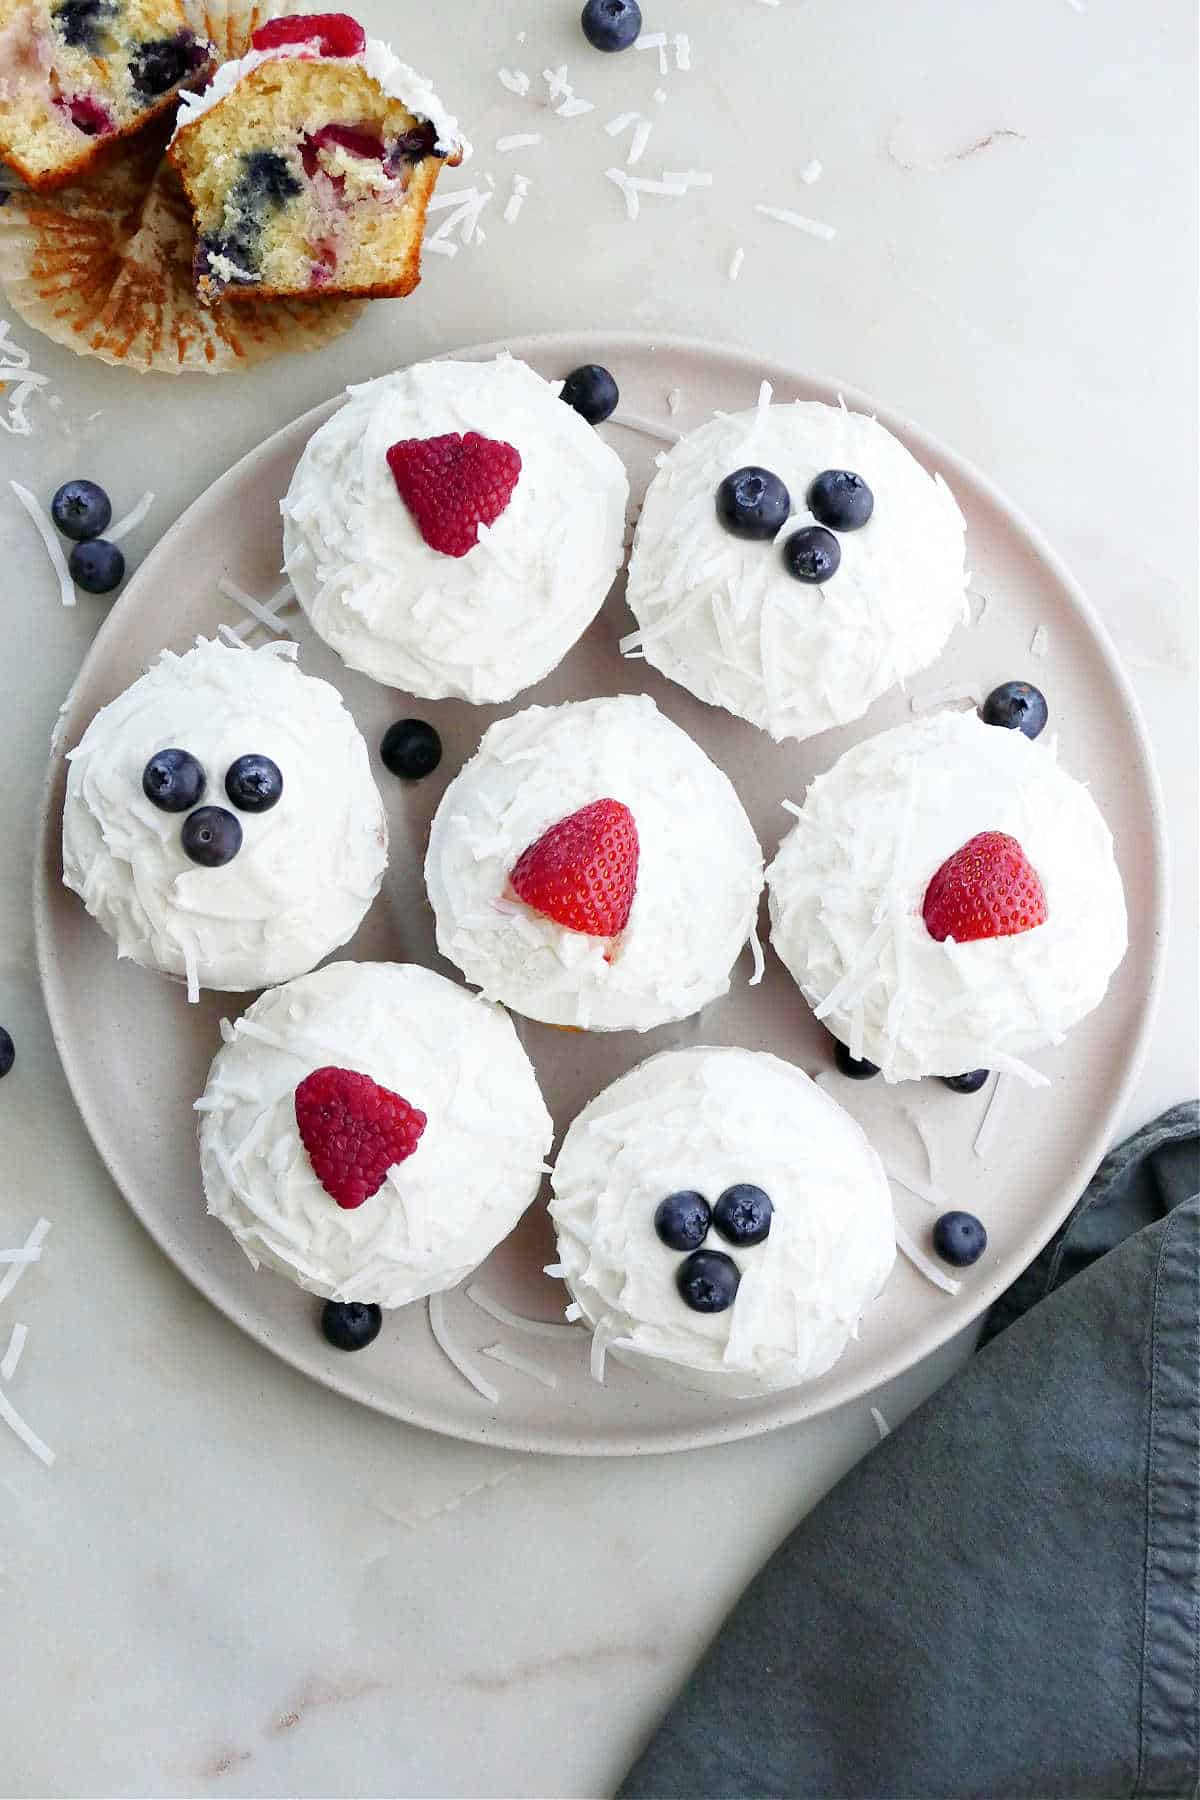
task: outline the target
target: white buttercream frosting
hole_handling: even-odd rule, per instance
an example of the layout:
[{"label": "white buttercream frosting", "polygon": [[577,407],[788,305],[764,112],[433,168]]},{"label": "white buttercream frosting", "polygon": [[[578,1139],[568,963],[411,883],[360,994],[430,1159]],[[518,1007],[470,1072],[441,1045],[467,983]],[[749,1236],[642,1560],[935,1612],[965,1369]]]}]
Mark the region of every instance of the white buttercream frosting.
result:
[{"label": "white buttercream frosting", "polygon": [[[117,944],[119,955],[210,989],[254,989],[302,973],[352,936],[379,889],[387,858],[386,821],[364,741],[333,686],[298,671],[294,644],[271,643],[256,651],[201,639],[184,656],[165,651],[147,673],[95,716],[69,760],[63,831],[64,879]],[[143,794],[142,775],[149,758],[170,746],[196,756],[207,776],[200,804],[222,806],[235,815],[244,833],[241,849],[224,867],[202,867],[185,855],[180,834],[187,815],[159,810]],[[262,814],[237,811],[225,795],[225,774],[235,759],[254,752],[271,758],[284,776],[281,799]]]},{"label": "white buttercream frosting", "polygon": [[[551,1207],[564,1279],[589,1324],[607,1337],[610,1353],[650,1373],[725,1394],[748,1395],[812,1380],[836,1363],[892,1268],[895,1252],[891,1194],[881,1165],[858,1123],[799,1069],[769,1054],[733,1048],[696,1048],[655,1055],[603,1091],[572,1123],[556,1162]],[[671,1193],[695,1189],[714,1205],[725,1188],[744,1181],[765,1189],[774,1208],[766,1241],[751,1247],[733,1246],[711,1228],[703,1248],[722,1251],[737,1263],[741,1279],[732,1308],[708,1315],[690,1310],[675,1284],[684,1255],[663,1245],[653,1228],[656,1205]]]},{"label": "white buttercream frosting", "polygon": [[[389,98],[396,99],[417,118],[430,121],[437,132],[436,148],[441,155],[453,156],[463,148],[456,118],[446,110],[429,81],[401,60],[384,40],[368,37],[364,49],[353,57],[322,59],[360,65]],[[175,127],[176,134],[226,98],[248,74],[265,63],[292,58],[312,59],[316,53],[312,42],[278,45],[264,50],[251,49],[244,56],[222,63],[207,86],[199,93],[182,92]]]},{"label": "white buttercream frosting", "polygon": [[[350,391],[345,404],[308,442],[283,503],[285,566],[316,632],[355,670],[421,698],[460,697],[476,703],[502,703],[550,672],[594,619],[622,560],[628,481],[620,458],[574,410],[558,399],[559,388],[519,361],[502,356],[487,363],[435,362],[415,365]],[[520,476],[504,511],[464,557],[449,556],[426,544],[393,479],[385,454],[397,440],[475,431],[513,445],[521,456]]]},{"label": "white buttercream frosting", "polygon": [[[994,1067],[1054,1042],[1099,1003],[1127,945],[1126,913],[1110,832],[1088,790],[1058,767],[1052,744],[983,723],[975,712],[944,711],[872,737],[847,752],[810,786],[794,826],[768,872],[773,946],[833,1034],[896,1080]],[[1016,935],[957,944],[934,940],[921,912],[928,883],[942,863],[977,834],[995,830],[1015,837],[1042,881],[1048,914],[1045,924]]]},{"label": "white buttercream frosting", "polygon": [[[763,879],[760,847],[731,783],[695,743],[645,696],[623,696],[524,711],[489,728],[476,755],[449,787],[433,820],[425,873],[436,920],[438,948],[489,996],[534,1019],[596,1030],[645,1029],[688,1016],[727,991],[732,965],[751,932]],[[521,853],[557,822],[602,797],[620,801],[633,812],[641,856],[631,916],[620,936],[612,941],[571,931],[513,899],[508,878]]]},{"label": "white buttercream frosting", "polygon": [[[534,1072],[507,1014],[433,972],[415,965],[338,962],[265,993],[233,1027],[215,1056],[198,1110],[201,1165],[209,1212],[228,1227],[253,1265],[265,1264],[318,1296],[394,1307],[456,1285],[510,1232],[537,1193],[553,1130]],[[321,1186],[299,1136],[294,1107],[295,1087],[313,1070],[328,1064],[367,1075],[423,1111],[428,1119],[415,1152],[390,1170],[381,1188],[356,1209],[343,1209]]]},{"label": "white buttercream frosting", "polygon": [[[965,611],[964,522],[945,482],[928,474],[901,443],[872,418],[816,402],[769,405],[765,402],[751,412],[716,417],[661,456],[639,520],[629,571],[628,598],[640,631],[623,642],[640,645],[650,663],[702,699],[758,724],[777,739],[805,737],[860,717],[883,691],[935,660]],[[804,584],[787,573],[781,544],[795,529],[815,523],[805,498],[816,474],[835,467],[861,474],[873,492],[874,512],[865,527],[838,532],[841,566],[825,584]],[[784,480],[794,508],[777,541],[749,541],[726,532],[715,513],[716,492],[723,478],[745,465],[762,465]]]}]

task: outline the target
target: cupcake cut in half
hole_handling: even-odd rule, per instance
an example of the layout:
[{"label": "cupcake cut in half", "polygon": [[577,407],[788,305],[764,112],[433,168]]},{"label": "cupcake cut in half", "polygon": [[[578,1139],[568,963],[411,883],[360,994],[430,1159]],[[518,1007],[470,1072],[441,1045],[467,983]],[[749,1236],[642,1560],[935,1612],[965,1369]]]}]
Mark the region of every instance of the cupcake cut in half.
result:
[{"label": "cupcake cut in half", "polygon": [[431,85],[348,15],[312,13],[271,20],[255,31],[248,54],[223,66],[208,88],[183,108],[169,154],[192,206],[197,234],[196,291],[206,301],[301,294],[400,297],[417,286],[426,207],[443,163],[458,164],[463,153],[456,122],[443,108]]},{"label": "cupcake cut in half", "polygon": [[213,45],[193,29],[181,0],[0,0],[0,156],[31,188],[47,190],[80,178],[116,141],[139,130],[172,106],[183,84],[204,80],[214,61]]}]

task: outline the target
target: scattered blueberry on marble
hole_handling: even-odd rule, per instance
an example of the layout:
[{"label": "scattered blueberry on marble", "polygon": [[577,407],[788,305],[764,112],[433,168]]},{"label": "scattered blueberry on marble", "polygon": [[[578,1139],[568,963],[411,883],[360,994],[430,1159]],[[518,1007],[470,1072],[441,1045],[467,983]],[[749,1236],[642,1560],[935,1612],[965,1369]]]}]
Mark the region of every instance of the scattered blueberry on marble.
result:
[{"label": "scattered blueberry on marble", "polygon": [[6,1028],[0,1026],[0,1080],[11,1071],[15,1061],[15,1047],[11,1035]]},{"label": "scattered blueberry on marble", "polygon": [[258,813],[270,810],[280,799],[283,789],[283,775],[277,764],[265,755],[250,753],[237,758],[230,766],[225,776],[225,790],[228,798],[239,810]]},{"label": "scattered blueberry on marble", "polygon": [[821,525],[800,528],[785,539],[783,546],[783,560],[789,574],[799,581],[810,584],[821,584],[827,581],[837,572],[841,558],[840,544],[836,536]]},{"label": "scattered blueberry on marble", "polygon": [[77,585],[85,591],[94,594],[105,594],[115,589],[123,580],[125,572],[125,557],[118,546],[102,538],[91,538],[75,545],[68,559],[69,573]]},{"label": "scattered blueberry on marble", "polygon": [[954,1210],[941,1215],[935,1223],[933,1230],[933,1247],[940,1258],[953,1266],[964,1267],[975,1263],[987,1247],[987,1233],[981,1221],[969,1212]]},{"label": "scattered blueberry on marble", "polygon": [[321,1329],[328,1342],[336,1348],[346,1351],[355,1351],[366,1347],[378,1336],[382,1323],[382,1311],[379,1305],[366,1303],[343,1303],[330,1300],[325,1302],[321,1315]]},{"label": "scattered blueberry on marble", "polygon": [[189,814],[181,829],[181,844],[188,857],[204,867],[220,867],[231,861],[240,849],[243,837],[241,825],[235,815],[220,807],[210,805],[198,808]]},{"label": "scattered blueberry on marble", "polygon": [[978,1092],[987,1082],[990,1071],[986,1069],[976,1069],[961,1074],[942,1078],[944,1085],[952,1091],[961,1094],[972,1094]]},{"label": "scattered blueberry on marble", "polygon": [[714,1313],[726,1310],[733,1304],[740,1280],[738,1265],[723,1252],[700,1249],[692,1252],[680,1265],[676,1277],[677,1287],[686,1305],[693,1310],[703,1313]]},{"label": "scattered blueberry on marble", "polygon": [[742,1247],[749,1247],[763,1242],[769,1234],[773,1210],[771,1199],[761,1187],[747,1183],[738,1183],[726,1189],[717,1200],[712,1216],[715,1229],[729,1242]]},{"label": "scattered blueberry on marble", "polygon": [[861,476],[849,470],[829,469],[817,474],[808,491],[807,504],[815,519],[822,525],[837,530],[848,531],[862,528],[872,516],[874,503],[873,493]]},{"label": "scattered blueberry on marble", "polygon": [[835,1063],[838,1070],[845,1077],[855,1080],[864,1080],[879,1074],[879,1067],[866,1059],[856,1059],[851,1055],[848,1047],[840,1040],[835,1040]]},{"label": "scattered blueberry on marble", "polygon": [[62,484],[54,494],[51,504],[51,515],[54,523],[63,535],[77,542],[98,537],[107,528],[112,516],[111,502],[105,491],[96,483],[86,479],[75,479]]},{"label": "scattered blueberry on marble", "polygon": [[591,424],[598,425],[610,417],[619,403],[619,390],[613,375],[599,364],[584,364],[573,370],[565,379],[560,395],[562,400]]},{"label": "scattered blueberry on marble", "polygon": [[191,753],[179,748],[171,747],[155,753],[146,764],[142,777],[143,792],[153,805],[166,812],[185,812],[198,803],[206,787],[206,776],[201,764]]},{"label": "scattered blueberry on marble", "polygon": [[987,724],[1020,731],[1030,739],[1035,739],[1045,727],[1048,720],[1048,706],[1045,698],[1039,689],[1028,682],[1012,680],[996,688],[987,696],[980,711],[981,718]]},{"label": "scattered blueberry on marble", "polygon": [[439,734],[433,726],[420,719],[402,719],[388,727],[380,743],[380,758],[390,773],[404,780],[419,780],[433,772],[441,761],[442,745]]},{"label": "scattered blueberry on marble", "polygon": [[642,14],[637,0],[587,0],[581,15],[581,24],[585,37],[594,48],[608,53],[627,49],[635,42],[642,28]]},{"label": "scattered blueberry on marble", "polygon": [[740,468],[724,478],[716,491],[716,510],[719,521],[730,533],[747,539],[760,540],[773,538],[787,521],[791,510],[790,494],[784,482],[776,475],[761,467],[751,465]]},{"label": "scattered blueberry on marble", "polygon": [[712,1210],[703,1196],[695,1190],[684,1190],[669,1195],[660,1202],[654,1214],[654,1227],[659,1240],[670,1249],[683,1252],[695,1251],[703,1243],[712,1222]]}]

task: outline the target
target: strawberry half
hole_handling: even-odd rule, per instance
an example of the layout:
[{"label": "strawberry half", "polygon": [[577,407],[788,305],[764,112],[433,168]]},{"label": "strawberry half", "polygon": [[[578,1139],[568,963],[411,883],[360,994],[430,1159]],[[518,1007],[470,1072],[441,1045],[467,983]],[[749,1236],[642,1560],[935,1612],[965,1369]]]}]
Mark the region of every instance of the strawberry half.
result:
[{"label": "strawberry half", "polygon": [[511,887],[518,897],[535,911],[572,930],[597,937],[612,937],[622,931],[628,922],[635,892],[639,855],[638,827],[627,805],[605,797],[558,821],[522,853],[511,873]]},{"label": "strawberry half", "polygon": [[505,511],[521,472],[521,455],[511,444],[473,432],[398,441],[387,450],[387,460],[400,495],[412,515],[425,542],[439,552],[456,557],[464,556],[476,546],[479,524],[490,525]]},{"label": "strawberry half", "polygon": [[1044,924],[1048,916],[1046,900],[1040,879],[1015,837],[992,830],[976,835],[944,862],[932,877],[923,899],[923,918],[932,938],[940,942],[952,937],[958,943],[1020,934]]},{"label": "strawberry half", "polygon": [[294,1104],[299,1134],[317,1178],[342,1209],[356,1208],[381,1188],[389,1168],[414,1154],[427,1121],[425,1115],[397,1094],[376,1084],[369,1076],[332,1066],[322,1066],[303,1079],[295,1089]]}]

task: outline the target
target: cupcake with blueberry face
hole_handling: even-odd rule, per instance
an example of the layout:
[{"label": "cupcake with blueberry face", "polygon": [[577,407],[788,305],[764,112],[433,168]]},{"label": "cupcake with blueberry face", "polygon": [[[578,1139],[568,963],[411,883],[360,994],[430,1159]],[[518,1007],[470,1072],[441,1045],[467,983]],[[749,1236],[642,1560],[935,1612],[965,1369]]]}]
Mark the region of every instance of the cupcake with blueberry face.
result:
[{"label": "cupcake with blueberry face", "polygon": [[801,1071],[770,1054],[733,1048],[693,1048],[654,1056],[604,1090],[572,1123],[556,1162],[551,1206],[561,1270],[576,1306],[608,1352],[641,1370],[705,1391],[746,1397],[812,1380],[835,1364],[889,1275],[895,1255],[892,1203],[883,1168],[858,1124]]},{"label": "cupcake with blueberry face", "polygon": [[432,825],[425,874],[441,952],[488,996],[535,1020],[593,1030],[643,1030],[688,1016],[728,991],[732,966],[752,932],[762,880],[761,851],[731,782],[684,732],[664,717],[647,696],[624,696],[525,711],[493,725],[443,798]]},{"label": "cupcake with blueberry face", "polygon": [[313,628],[348,665],[383,683],[424,699],[455,697],[482,704],[504,702],[550,673],[593,620],[621,563],[628,482],[622,462],[556,388],[521,362],[502,355],[490,363],[422,363],[349,391],[347,402],[308,442],[283,503],[285,566]]},{"label": "cupcake with blueberry face", "polygon": [[965,611],[964,523],[949,489],[873,418],[815,402],[771,405],[766,384],[755,411],[717,417],[663,455],[641,512],[630,565],[627,597],[639,627],[622,645],[642,648],[649,663],[702,699],[747,719],[779,739],[801,739],[860,717],[880,694],[935,660]]},{"label": "cupcake with blueberry face", "polygon": [[506,1014],[433,972],[413,965],[337,962],[266,993],[224,1035],[200,1102],[200,1158],[209,1212],[227,1226],[250,1261],[282,1273],[308,1292],[352,1306],[396,1307],[457,1284],[510,1232],[538,1192],[553,1130],[533,1069]]},{"label": "cupcake with blueberry face", "polygon": [[275,642],[255,651],[202,639],[184,655],[165,652],[146,674],[96,715],[69,760],[63,831],[64,879],[116,943],[118,955],[187,981],[192,999],[202,987],[231,990],[257,989],[305,971],[352,936],[379,889],[386,864],[387,826],[364,742],[335,689],[294,666],[295,645]]},{"label": "cupcake with blueberry face", "polygon": [[813,783],[768,874],[773,945],[821,1020],[856,1058],[878,1066],[888,1080],[944,1075],[966,1092],[981,1085],[983,1069],[1010,1069],[1029,1053],[1054,1043],[1099,1003],[1127,945],[1125,904],[1110,833],[1090,793],[1058,765],[1052,745],[1031,740],[1047,716],[1042,696],[1024,684],[1006,684],[984,707],[1011,728],[997,728],[971,712],[943,711],[856,744]]}]

